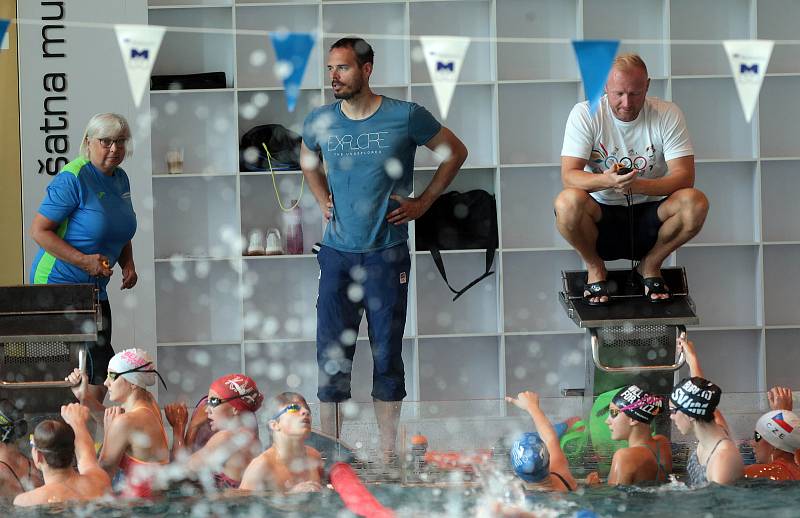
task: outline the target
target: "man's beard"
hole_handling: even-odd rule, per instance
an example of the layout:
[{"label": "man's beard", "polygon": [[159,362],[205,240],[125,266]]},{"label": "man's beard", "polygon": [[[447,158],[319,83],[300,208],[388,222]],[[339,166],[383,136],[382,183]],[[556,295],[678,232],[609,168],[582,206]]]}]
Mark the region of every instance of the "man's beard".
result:
[{"label": "man's beard", "polygon": [[356,84],[351,91],[338,93],[338,95],[334,90],[334,98],[341,100],[349,100],[361,93],[362,88],[362,84]]}]

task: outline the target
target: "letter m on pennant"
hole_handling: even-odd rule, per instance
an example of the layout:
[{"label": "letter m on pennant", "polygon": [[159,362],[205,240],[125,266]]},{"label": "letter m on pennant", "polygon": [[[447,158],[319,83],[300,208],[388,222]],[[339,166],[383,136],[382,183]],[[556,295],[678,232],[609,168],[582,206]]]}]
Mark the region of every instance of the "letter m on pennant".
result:
[{"label": "letter m on pennant", "polygon": [[436,68],[437,71],[444,70],[449,70],[450,72],[454,72],[454,62],[448,62],[444,63],[444,62],[437,61]]},{"label": "letter m on pennant", "polygon": [[149,50],[147,49],[142,50],[138,50],[134,48],[131,48],[131,53],[130,58],[133,59],[138,58],[136,57],[142,58],[146,60],[149,59]]},{"label": "letter m on pennant", "polygon": [[757,63],[753,64],[749,66],[745,63],[741,63],[740,66],[740,73],[743,74],[749,72],[754,74],[758,74],[759,72],[759,67]]}]

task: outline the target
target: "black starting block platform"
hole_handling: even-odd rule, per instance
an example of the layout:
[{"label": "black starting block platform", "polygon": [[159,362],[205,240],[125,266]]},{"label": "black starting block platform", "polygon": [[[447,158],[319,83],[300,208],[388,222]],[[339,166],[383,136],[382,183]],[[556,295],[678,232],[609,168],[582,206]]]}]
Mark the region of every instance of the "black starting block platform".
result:
[{"label": "black starting block platform", "polygon": [[563,290],[559,295],[559,300],[570,318],[581,328],[613,327],[627,325],[695,325],[699,323],[694,304],[689,295],[685,269],[674,267],[661,269],[665,284],[671,289],[671,300],[663,302],[650,302],[644,295],[644,286],[628,269],[609,270],[607,280],[609,284],[610,304],[603,306],[592,306],[583,302],[584,285],[587,281],[587,271],[562,271]]}]

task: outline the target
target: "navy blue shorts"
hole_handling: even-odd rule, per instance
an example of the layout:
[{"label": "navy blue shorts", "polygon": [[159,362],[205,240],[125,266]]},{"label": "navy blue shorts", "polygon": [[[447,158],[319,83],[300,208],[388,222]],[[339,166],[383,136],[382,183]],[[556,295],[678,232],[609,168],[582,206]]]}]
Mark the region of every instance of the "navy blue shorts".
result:
[{"label": "navy blue shorts", "polygon": [[[410,254],[406,243],[379,251],[364,253],[342,252],[323,245],[317,256],[321,271],[317,304],[317,327],[318,399],[323,402],[339,402],[351,398],[351,370],[355,349],[355,340],[362,316],[366,312],[373,362],[373,381],[372,398],[383,401],[401,401],[406,395],[402,348],[410,274]],[[363,291],[363,298],[358,298],[359,286]]]},{"label": "navy blue shorts", "polygon": [[[658,209],[665,200],[635,204],[630,208],[626,205],[607,205],[599,203],[602,213],[601,220],[597,223],[598,235],[596,248],[600,257],[605,261],[620,259],[640,260],[650,251],[657,241],[659,231],[662,224],[657,213]],[[632,211],[633,223],[632,236],[629,216]]]}]

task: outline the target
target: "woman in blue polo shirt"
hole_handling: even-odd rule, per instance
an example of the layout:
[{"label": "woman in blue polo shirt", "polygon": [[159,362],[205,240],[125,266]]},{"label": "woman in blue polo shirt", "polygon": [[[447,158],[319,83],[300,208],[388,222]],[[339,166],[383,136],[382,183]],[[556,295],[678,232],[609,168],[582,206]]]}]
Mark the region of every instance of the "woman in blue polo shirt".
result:
[{"label": "woman in blue polo shirt", "polygon": [[88,123],[80,148],[80,156],[66,165],[47,187],[46,194],[33,221],[31,233],[40,248],[33,262],[30,278],[32,284],[92,283],[98,287],[103,319],[103,324],[96,343],[89,346],[89,366],[91,389],[101,402],[105,396],[104,380],[107,374],[107,365],[114,352],[111,343],[111,313],[106,290],[114,265],[119,264],[122,271],[122,289],[131,289],[137,283],[131,240],[135,234],[137,223],[131,200],[130,185],[127,174],[119,166],[126,156],[131,135],[129,126],[125,118],[116,113],[95,114]]}]

